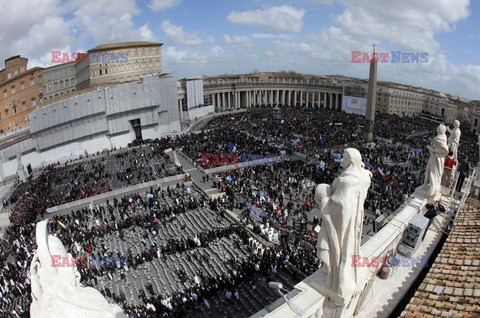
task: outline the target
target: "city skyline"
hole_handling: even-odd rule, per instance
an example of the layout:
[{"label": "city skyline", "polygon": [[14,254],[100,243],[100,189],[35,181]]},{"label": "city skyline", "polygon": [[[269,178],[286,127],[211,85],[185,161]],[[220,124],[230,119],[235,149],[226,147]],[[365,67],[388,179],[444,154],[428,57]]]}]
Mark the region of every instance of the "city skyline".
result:
[{"label": "city skyline", "polygon": [[[378,52],[400,51],[410,53],[428,53],[428,63],[385,63],[378,66],[378,80],[418,86],[471,99],[479,99],[480,67],[478,59],[480,32],[480,4],[467,1],[445,1],[439,4],[435,1],[392,3],[387,6],[379,0],[364,1],[360,4],[350,0],[248,1],[226,4],[220,1],[157,0],[146,1],[121,0],[113,4],[106,1],[77,1],[37,0],[32,2],[20,1],[0,4],[0,28],[7,31],[0,35],[3,44],[0,50],[1,62],[11,56],[20,54],[29,59],[29,68],[36,66],[53,66],[51,51],[84,52],[98,45],[110,42],[139,40],[163,42],[163,71],[173,73],[180,77],[245,73],[256,71],[293,71],[301,73],[326,75],[333,74],[363,78],[367,78],[369,64],[352,63],[352,51],[371,52],[374,43]],[[23,16],[22,24],[18,23],[18,16]]]}]

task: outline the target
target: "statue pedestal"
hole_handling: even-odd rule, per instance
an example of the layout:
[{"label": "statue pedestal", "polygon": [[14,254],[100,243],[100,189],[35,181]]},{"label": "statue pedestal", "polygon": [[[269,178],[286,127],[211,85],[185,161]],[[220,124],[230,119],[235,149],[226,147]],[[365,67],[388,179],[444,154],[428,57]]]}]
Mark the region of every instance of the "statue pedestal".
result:
[{"label": "statue pedestal", "polygon": [[350,296],[345,297],[326,287],[327,274],[320,270],[319,270],[303,281],[305,282],[325,297],[323,304],[323,308],[318,311],[316,317],[329,318],[352,318],[360,295],[359,289],[363,289],[365,280],[361,277],[365,277],[366,271],[361,270],[365,268],[358,268],[360,276],[359,282],[357,286],[357,290]]},{"label": "statue pedestal", "polygon": [[19,180],[23,182],[27,180],[27,176],[25,171],[22,166],[22,168],[19,168],[17,171],[19,179]]}]

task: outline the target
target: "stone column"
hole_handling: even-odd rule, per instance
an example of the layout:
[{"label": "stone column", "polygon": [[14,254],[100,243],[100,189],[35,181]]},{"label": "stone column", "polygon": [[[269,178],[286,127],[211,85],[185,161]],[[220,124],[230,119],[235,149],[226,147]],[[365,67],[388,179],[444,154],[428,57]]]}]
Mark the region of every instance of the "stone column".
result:
[{"label": "stone column", "polygon": [[308,107],[309,101],[309,93],[307,90],[306,95],[306,101],[305,104],[306,102],[306,107]]},{"label": "stone column", "polygon": [[300,108],[303,104],[303,91],[300,91],[300,102],[299,100]]},{"label": "stone column", "polygon": [[365,116],[366,122],[364,133],[364,139],[365,143],[373,142],[374,122],[375,118],[376,98],[377,69],[377,64],[373,58],[370,64],[370,69],[368,89],[367,102],[367,107]]},{"label": "stone column", "polygon": [[293,106],[296,107],[297,101],[297,91],[294,91],[294,95]]},{"label": "stone column", "polygon": [[329,93],[329,109],[332,110],[333,108],[333,94],[331,93]]},{"label": "stone column", "polygon": [[222,94],[221,92],[222,98],[222,105],[224,112],[226,109],[226,94],[224,91]]}]

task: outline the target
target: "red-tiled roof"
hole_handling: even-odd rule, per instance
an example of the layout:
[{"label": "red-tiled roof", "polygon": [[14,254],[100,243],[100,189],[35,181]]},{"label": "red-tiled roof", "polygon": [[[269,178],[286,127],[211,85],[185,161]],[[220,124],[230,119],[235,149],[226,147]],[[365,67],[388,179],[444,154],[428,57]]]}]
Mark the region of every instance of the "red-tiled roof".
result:
[{"label": "red-tiled roof", "polygon": [[463,317],[480,317],[480,202],[469,198],[463,208],[458,214],[454,225],[446,241],[429,272],[401,316],[406,318],[423,317]]}]

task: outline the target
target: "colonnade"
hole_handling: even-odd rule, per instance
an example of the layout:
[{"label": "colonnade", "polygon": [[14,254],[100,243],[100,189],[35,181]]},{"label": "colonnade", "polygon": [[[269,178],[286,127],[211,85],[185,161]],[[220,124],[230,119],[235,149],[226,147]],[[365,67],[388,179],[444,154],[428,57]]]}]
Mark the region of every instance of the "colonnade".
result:
[{"label": "colonnade", "polygon": [[243,90],[228,90],[220,92],[204,93],[211,95],[212,102],[216,111],[245,108],[268,106],[295,106],[318,107],[324,109],[341,110],[341,104],[342,94],[338,93],[300,90],[280,89],[259,89]]}]

